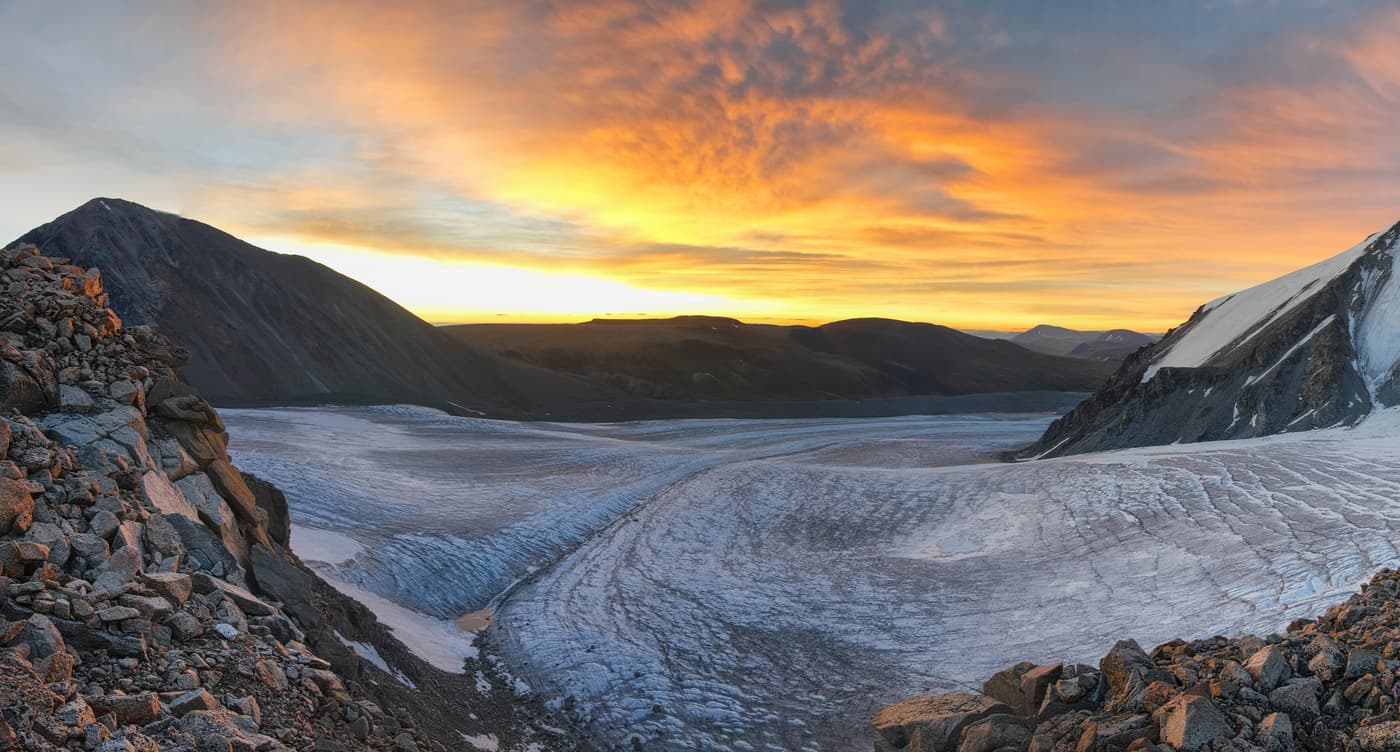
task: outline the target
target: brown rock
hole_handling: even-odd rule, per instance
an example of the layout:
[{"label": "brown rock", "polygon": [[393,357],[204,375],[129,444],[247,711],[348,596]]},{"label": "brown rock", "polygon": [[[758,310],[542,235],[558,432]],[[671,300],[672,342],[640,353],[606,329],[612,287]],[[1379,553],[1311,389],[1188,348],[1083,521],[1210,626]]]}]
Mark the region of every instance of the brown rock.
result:
[{"label": "brown rock", "polygon": [[156,719],[160,712],[161,704],[158,696],[153,691],[134,695],[115,695],[91,696],[86,699],[99,716],[111,713],[120,725],[134,724],[145,725]]},{"label": "brown rock", "polygon": [[1161,676],[1151,659],[1133,639],[1118,641],[1100,663],[1100,668],[1107,683],[1109,692],[1108,709],[1112,711],[1134,711],[1141,708],[1142,698],[1149,684]]},{"label": "brown rock", "polygon": [[1356,731],[1352,743],[1352,749],[1362,751],[1391,751],[1400,750],[1400,721],[1388,721],[1362,727]]},{"label": "brown rock", "polygon": [[1212,741],[1218,738],[1228,738],[1233,736],[1234,732],[1226,718],[1210,699],[1196,695],[1183,695],[1173,700],[1157,712],[1161,741],[1178,750],[1208,750]]},{"label": "brown rock", "polygon": [[1089,722],[1086,726],[1077,746],[1077,750],[1088,751],[1122,750],[1135,740],[1142,738],[1155,738],[1157,734],[1157,725],[1148,714],[1130,714]]},{"label": "brown rock", "polygon": [[193,590],[192,580],[189,574],[160,572],[160,573],[145,573],[141,579],[144,584],[176,606],[183,605],[189,598]]},{"label": "brown rock", "polygon": [[950,751],[956,749],[964,729],[972,723],[995,714],[1014,714],[1008,705],[980,694],[948,694],[937,696],[921,696],[883,709],[873,717],[872,724],[886,743],[893,747],[924,751]]},{"label": "brown rock", "polygon": [[176,716],[183,716],[192,711],[219,709],[220,705],[217,700],[205,690],[201,688],[193,690],[178,697],[171,701],[169,705],[170,711]]},{"label": "brown rock", "polygon": [[[26,485],[21,481],[0,477],[0,535],[12,533],[23,533],[32,521],[34,506],[33,498]],[[8,429],[5,436],[8,440]]]},{"label": "brown rock", "polygon": [[1280,751],[1295,750],[1295,745],[1291,720],[1287,714],[1275,712],[1269,714],[1260,722],[1256,736],[1256,742],[1262,747],[1270,751]]}]

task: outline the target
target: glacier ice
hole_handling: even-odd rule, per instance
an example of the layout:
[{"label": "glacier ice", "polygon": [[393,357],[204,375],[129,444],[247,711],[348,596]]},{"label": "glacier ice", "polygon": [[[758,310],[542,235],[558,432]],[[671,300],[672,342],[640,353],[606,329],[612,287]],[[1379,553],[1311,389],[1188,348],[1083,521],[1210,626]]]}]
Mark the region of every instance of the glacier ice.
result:
[{"label": "glacier ice", "polygon": [[332,567],[336,576],[419,613],[445,619],[494,604],[491,640],[523,682],[557,705],[572,696],[581,732],[600,745],[650,748],[864,748],[871,743],[865,719],[879,706],[920,692],[966,689],[1013,661],[1096,661],[1117,638],[1134,637],[1147,647],[1177,637],[1274,630],[1339,598],[1379,567],[1396,564],[1400,505],[1400,418],[1389,410],[1353,429],[1093,454],[1018,464],[985,463],[993,453],[1033,441],[1050,417],[924,417],[788,421],[667,421],[598,425],[526,424],[453,418],[416,408],[226,410],[235,461],[285,487],[296,523],[353,537],[364,549]]}]

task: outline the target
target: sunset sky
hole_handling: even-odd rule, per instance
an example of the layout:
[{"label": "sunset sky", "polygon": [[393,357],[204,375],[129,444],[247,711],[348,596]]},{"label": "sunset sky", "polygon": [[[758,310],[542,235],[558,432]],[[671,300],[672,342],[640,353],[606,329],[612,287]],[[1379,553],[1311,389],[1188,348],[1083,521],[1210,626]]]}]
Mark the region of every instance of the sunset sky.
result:
[{"label": "sunset sky", "polygon": [[1083,328],[1122,326],[1157,332],[1175,325],[1205,300],[1335,254],[1400,217],[1400,5],[1353,2],[586,2],[328,3],[0,2],[0,243],[97,195],[122,197],[206,221],[272,250],[303,253],[368,283],[431,321],[573,320],[604,314],[708,313],[771,321],[824,321],[857,316],[883,316],[975,328],[1018,329],[1045,322]]}]

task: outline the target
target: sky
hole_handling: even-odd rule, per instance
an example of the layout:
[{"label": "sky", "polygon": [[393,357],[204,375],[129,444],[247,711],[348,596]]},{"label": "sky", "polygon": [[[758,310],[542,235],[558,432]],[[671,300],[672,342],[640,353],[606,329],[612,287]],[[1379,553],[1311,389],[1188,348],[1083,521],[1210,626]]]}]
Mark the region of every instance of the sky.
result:
[{"label": "sky", "polygon": [[717,314],[759,321],[809,322],[876,315],[982,329],[1021,329],[1044,322],[1079,328],[1170,329],[1205,301],[1333,255],[1400,216],[1400,5],[1362,2],[823,2],[816,0],[681,2],[474,0],[470,2],[0,2],[0,243],[100,195],[121,197],[213,224],[270,250],[305,254],[380,290],[430,321],[571,321],[602,315]]}]

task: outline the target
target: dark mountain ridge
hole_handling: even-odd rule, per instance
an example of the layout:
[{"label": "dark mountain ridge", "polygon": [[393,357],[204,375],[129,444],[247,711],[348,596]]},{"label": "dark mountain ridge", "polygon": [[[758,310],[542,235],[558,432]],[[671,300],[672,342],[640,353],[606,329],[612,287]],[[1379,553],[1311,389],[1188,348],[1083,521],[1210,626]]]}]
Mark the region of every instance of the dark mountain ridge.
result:
[{"label": "dark mountain ridge", "polygon": [[1112,365],[1037,353],[1007,341],[980,338],[946,327],[884,319],[852,319],[818,326],[746,324],[730,318],[686,316],[669,319],[597,320],[575,324],[479,324],[444,327],[459,342],[550,369],[576,374],[641,397],[669,400],[849,400],[916,395],[953,395],[1034,390],[1086,391],[1098,386],[1111,371]]},{"label": "dark mountain ridge", "polygon": [[[129,325],[150,325],[191,350],[184,376],[214,402],[226,405],[410,402],[466,414],[498,417],[603,420],[721,415],[826,416],[837,401],[869,401],[856,412],[889,415],[903,411],[900,400],[917,397],[907,411],[943,410],[923,397],[1039,393],[1030,405],[1062,406],[1065,394],[1095,389],[1111,370],[1111,365],[1032,352],[1007,341],[986,340],[937,325],[863,318],[814,327],[750,325],[725,317],[690,316],[667,320],[602,320],[576,325],[476,325],[436,328],[369,287],[308,259],[264,250],[206,224],[118,199],[98,198],[27,233],[16,242],[33,243],[43,253],[101,269],[113,307]],[[1007,404],[1024,410],[1027,400],[1007,397]]]},{"label": "dark mountain ridge", "polygon": [[184,373],[210,400],[227,405],[302,402],[418,402],[445,408],[454,403],[473,410],[527,413],[555,401],[589,401],[607,398],[582,381],[467,349],[373,289],[306,258],[263,250],[205,224],[117,199],[95,199],[18,239],[36,245],[42,253],[70,258],[78,265],[101,267],[115,309],[128,323],[150,325],[189,348],[192,358]]},{"label": "dark mountain ridge", "polygon": [[1112,329],[1104,331],[1081,331],[1046,324],[1042,324],[1008,338],[1013,342],[1029,349],[1044,353],[1119,362],[1140,348],[1156,342],[1159,337],[1126,329]]}]

